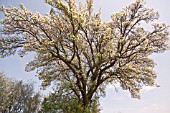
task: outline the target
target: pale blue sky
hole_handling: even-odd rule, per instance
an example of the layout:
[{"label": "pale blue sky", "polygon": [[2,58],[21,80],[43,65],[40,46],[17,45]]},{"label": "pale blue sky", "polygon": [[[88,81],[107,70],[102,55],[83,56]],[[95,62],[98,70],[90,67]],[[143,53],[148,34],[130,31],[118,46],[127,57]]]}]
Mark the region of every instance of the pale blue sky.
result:
[{"label": "pale blue sky", "polygon": [[[106,97],[101,99],[102,113],[170,113],[170,58],[170,51],[166,51],[165,53],[157,54],[152,55],[152,56],[157,64],[158,65],[154,68],[158,74],[158,78],[156,79],[157,83],[161,86],[159,88],[155,88],[145,87],[141,92],[141,98],[140,100],[134,99],[130,97],[128,92],[122,90],[118,86],[118,92],[115,92],[114,87],[110,86],[107,88]],[[0,70],[5,72],[9,77],[12,77],[17,79],[26,81],[32,79],[36,81],[37,83],[36,87],[39,88],[40,84],[39,80],[34,76],[36,72],[25,72],[24,70],[26,63],[32,59],[33,55],[28,55],[22,58],[21,59],[18,55],[14,55],[3,59],[0,59]],[[120,11],[122,8],[129,4],[133,2],[135,0],[94,0],[95,11],[96,10],[100,8],[101,8],[102,12],[102,17],[103,21],[107,21],[110,20],[110,16],[112,13]],[[0,5],[4,5],[6,6],[10,5],[18,7],[18,4],[21,3],[25,4],[26,7],[31,10],[36,10],[44,14],[45,12],[49,12],[50,7],[44,3],[44,0],[0,0]],[[170,25],[170,1],[168,0],[146,0],[147,4],[145,5],[148,7],[153,8],[158,11],[159,11],[161,16],[159,21],[164,22]],[[0,18],[3,18],[2,13],[0,13]]]}]

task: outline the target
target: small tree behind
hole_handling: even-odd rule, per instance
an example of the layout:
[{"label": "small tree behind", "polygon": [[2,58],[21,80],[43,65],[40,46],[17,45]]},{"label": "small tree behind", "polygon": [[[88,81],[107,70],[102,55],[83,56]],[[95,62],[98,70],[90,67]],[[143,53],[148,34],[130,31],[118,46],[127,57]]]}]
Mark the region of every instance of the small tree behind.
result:
[{"label": "small tree behind", "polygon": [[40,113],[42,112],[43,113],[99,113],[100,109],[99,102],[99,98],[95,97],[92,101],[91,103],[92,103],[90,107],[88,109],[84,109],[84,105],[83,107],[80,101],[72,91],[72,90],[69,89],[65,87],[62,87],[58,85],[56,85],[55,88],[53,88],[54,93],[50,93],[49,96],[45,97],[44,98],[43,103],[42,101]]}]

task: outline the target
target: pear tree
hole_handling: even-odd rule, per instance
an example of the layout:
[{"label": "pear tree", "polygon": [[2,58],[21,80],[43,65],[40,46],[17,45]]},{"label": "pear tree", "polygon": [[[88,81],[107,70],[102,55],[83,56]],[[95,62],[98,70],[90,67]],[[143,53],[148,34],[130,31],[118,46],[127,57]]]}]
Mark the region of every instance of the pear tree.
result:
[{"label": "pear tree", "polygon": [[[31,71],[36,70],[38,77],[43,81],[41,85],[45,87],[51,84],[52,81],[63,87],[67,87],[76,97],[81,105],[87,108],[90,106],[94,97],[105,95],[105,89],[108,84],[119,84],[124,90],[128,90],[133,98],[141,98],[139,93],[143,86],[156,86],[155,80],[157,76],[154,70],[155,62],[150,56],[154,53],[158,53],[163,52],[168,49],[168,26],[163,23],[157,23],[156,21],[159,17],[159,13],[151,9],[145,7],[145,2],[142,0],[137,0],[133,3],[127,6],[120,11],[111,15],[111,21],[106,22],[102,21],[101,15],[101,11],[94,13],[93,8],[93,0],[86,0],[86,2],[77,4],[75,0],[45,0],[46,3],[51,6],[51,10],[49,14],[42,15],[38,12],[32,12],[20,4],[20,8],[10,6],[6,8],[2,5],[1,10],[6,17],[0,21],[2,27],[0,41],[0,57],[6,57],[15,54],[17,51],[20,56],[24,56],[28,53],[34,53],[34,59],[26,65],[26,71]],[[149,26],[150,30],[145,26]]]}]

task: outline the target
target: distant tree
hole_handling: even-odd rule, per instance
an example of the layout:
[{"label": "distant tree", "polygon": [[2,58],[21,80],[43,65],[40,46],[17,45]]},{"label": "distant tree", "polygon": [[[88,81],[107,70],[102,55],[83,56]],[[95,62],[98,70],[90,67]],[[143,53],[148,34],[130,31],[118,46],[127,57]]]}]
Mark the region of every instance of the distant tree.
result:
[{"label": "distant tree", "polygon": [[23,81],[15,81],[6,77],[5,76],[3,73],[0,73],[0,113],[21,113],[19,112],[28,113],[37,113],[39,109],[40,105],[40,94],[38,93],[34,94],[36,93],[33,92],[34,88],[32,83],[26,83],[28,84],[21,82]]},{"label": "distant tree", "polygon": [[[50,13],[51,14],[45,14],[44,16],[37,12],[33,13],[25,8],[23,4],[20,4],[21,10],[18,8],[10,6],[6,9],[3,5],[1,9],[6,18],[1,21],[2,26],[0,42],[0,56],[5,57],[13,54],[18,50],[21,57],[22,56],[29,52],[34,52],[35,54],[34,60],[30,62],[26,67],[26,71],[37,70],[37,74],[43,81],[42,86],[48,86],[53,81],[68,86],[70,90],[74,92],[79,101],[85,108],[89,108],[93,99],[97,94],[99,97],[105,94],[105,87],[109,84],[115,84],[119,83],[124,90],[129,90],[133,98],[140,98],[139,92],[143,85],[152,86],[156,85],[155,81],[156,75],[153,69],[155,65],[154,61],[149,56],[153,53],[157,53],[165,51],[168,47],[168,27],[163,23],[152,23],[159,18],[159,14],[152,9],[144,8],[145,1],[141,0],[137,0],[119,12],[111,15],[112,21],[104,22],[101,19],[101,15],[100,11],[97,13],[93,13],[93,0],[87,0],[85,5],[77,5],[75,0],[46,0],[46,3],[52,7]],[[146,28],[146,25],[153,27],[149,30]]]}]

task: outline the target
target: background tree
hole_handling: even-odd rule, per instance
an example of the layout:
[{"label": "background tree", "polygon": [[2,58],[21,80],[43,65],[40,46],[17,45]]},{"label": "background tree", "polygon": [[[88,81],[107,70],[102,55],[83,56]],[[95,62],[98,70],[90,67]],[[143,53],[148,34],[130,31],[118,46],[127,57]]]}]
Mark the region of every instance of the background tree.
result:
[{"label": "background tree", "polygon": [[23,81],[13,81],[13,80],[6,77],[5,76],[3,73],[0,73],[0,109],[1,113],[18,113],[22,112],[27,113],[34,113],[38,112],[40,105],[40,94],[38,93],[34,93],[34,88],[32,83],[26,83],[28,84],[21,82]]},{"label": "background tree", "polygon": [[[19,55],[22,56],[29,52],[35,52],[35,59],[26,66],[26,71],[31,71],[36,69],[39,78],[43,80],[42,86],[48,86],[52,81],[56,81],[60,85],[68,86],[70,90],[74,92],[79,101],[85,108],[89,107],[96,94],[99,97],[105,94],[105,87],[109,84],[115,84],[119,83],[124,90],[129,90],[133,98],[140,98],[139,92],[143,85],[152,86],[156,86],[155,82],[156,74],[153,69],[155,65],[154,61],[148,56],[154,53],[164,52],[168,47],[168,27],[163,23],[152,23],[159,18],[159,14],[152,9],[144,8],[144,0],[137,0],[119,12],[112,15],[111,17],[112,21],[102,23],[100,11],[97,13],[93,13],[93,0],[87,0],[85,4],[77,6],[75,0],[46,0],[46,3],[52,6],[50,13],[43,16],[37,12],[33,13],[20,4],[21,10],[11,6],[7,8],[3,7],[1,9],[6,18],[1,21],[2,26],[0,42],[0,54],[2,58],[13,54],[19,49]],[[146,29],[146,24],[153,27],[150,30]]]}]

